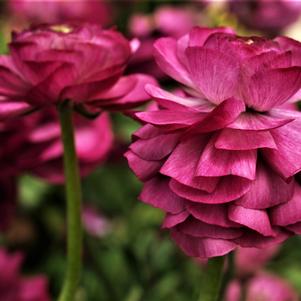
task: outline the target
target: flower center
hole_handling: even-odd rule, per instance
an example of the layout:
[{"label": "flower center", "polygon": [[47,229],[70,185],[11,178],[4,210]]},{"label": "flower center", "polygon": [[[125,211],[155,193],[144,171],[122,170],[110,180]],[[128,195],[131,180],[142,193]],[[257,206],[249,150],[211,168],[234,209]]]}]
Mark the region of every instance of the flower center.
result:
[{"label": "flower center", "polygon": [[60,25],[55,25],[51,26],[51,29],[56,32],[65,33],[65,34],[70,33],[73,31],[73,28],[67,25],[63,25],[64,24]]},{"label": "flower center", "polygon": [[253,39],[249,39],[245,41],[246,44],[251,45],[255,42],[254,41]]}]

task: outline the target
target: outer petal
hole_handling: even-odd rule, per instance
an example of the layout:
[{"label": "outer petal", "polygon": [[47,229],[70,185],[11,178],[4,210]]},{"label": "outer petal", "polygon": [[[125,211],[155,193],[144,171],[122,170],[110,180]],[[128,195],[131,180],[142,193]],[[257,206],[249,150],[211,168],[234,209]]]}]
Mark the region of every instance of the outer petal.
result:
[{"label": "outer petal", "polygon": [[298,184],[297,186],[296,184],[295,191],[293,198],[289,201],[276,207],[271,209],[271,218],[272,224],[276,225],[285,226],[301,222],[301,188]]},{"label": "outer petal", "polygon": [[140,199],[144,202],[153,206],[164,210],[165,211],[175,214],[180,212],[184,210],[184,200],[180,197],[173,193],[170,189],[168,185],[169,180],[165,178],[158,177],[150,180],[145,183],[142,191],[140,195]]},{"label": "outer petal", "polygon": [[186,205],[186,210],[197,219],[203,222],[208,224],[217,225],[223,227],[239,227],[241,226],[232,221],[228,218],[228,205],[224,205],[220,204],[218,205],[198,204],[190,202],[190,203]]},{"label": "outer petal", "polygon": [[276,234],[276,236],[270,237],[268,236],[266,237],[254,231],[250,231],[246,233],[242,236],[236,239],[233,241],[242,247],[250,247],[255,248],[253,247],[260,248],[266,248],[272,245],[273,245],[281,243],[287,239],[290,235],[288,232],[285,232],[275,228],[273,229]]},{"label": "outer petal", "polygon": [[227,254],[237,247],[235,243],[228,240],[217,239],[205,238],[198,238],[187,235],[173,229],[172,233],[172,237],[182,250],[189,256],[204,258],[208,258],[212,257],[221,256]]},{"label": "outer petal", "polygon": [[188,218],[182,223],[178,225],[177,225],[176,229],[182,233],[183,233],[190,236],[197,237],[207,238],[228,239],[233,239],[242,236],[243,232],[241,229],[237,228],[226,228],[214,225],[207,224],[193,218]]},{"label": "outer petal", "polygon": [[193,81],[197,89],[213,103],[218,104],[230,97],[236,95],[236,86],[239,79],[239,65],[235,58],[214,50],[198,47],[189,47],[186,51],[192,81]]},{"label": "outer petal", "polygon": [[276,236],[272,228],[270,223],[268,214],[263,210],[248,209],[240,206],[232,205],[230,207],[229,205],[229,209],[228,216],[229,214],[229,219],[235,222],[245,226],[251,229],[256,231],[264,236]]},{"label": "outer petal", "polygon": [[230,28],[221,27],[217,28],[196,27],[195,27],[189,32],[189,46],[192,47],[199,46],[203,46],[207,39],[212,35],[216,33],[223,33],[234,34],[233,30]]},{"label": "outer petal", "polygon": [[[185,107],[187,111],[187,107],[196,108],[201,111],[210,111],[214,108],[213,107],[208,101],[197,98],[189,97],[185,97],[173,94],[162,89],[156,86],[150,85],[146,85],[145,89],[148,93],[150,95],[156,100],[156,102],[165,107],[167,102],[171,102],[174,103],[174,108],[179,108],[179,106],[176,106],[177,104]],[[171,106],[171,104],[168,105]]]},{"label": "outer petal", "polygon": [[139,120],[150,123],[154,125],[177,125],[188,126],[193,124],[201,120],[205,117],[204,113],[189,111],[185,112],[181,111],[163,110],[157,110],[159,111],[140,112],[135,114],[135,115]]},{"label": "outer petal", "polygon": [[196,177],[195,173],[198,162],[203,149],[207,142],[207,136],[201,136],[189,139],[179,143],[162,167],[160,171],[163,174],[175,179],[181,183],[198,189],[204,190],[208,192],[212,192],[215,188],[217,184],[219,179],[214,177],[210,178],[200,177]]},{"label": "outer petal", "polygon": [[227,126],[228,128],[244,130],[251,130],[256,131],[267,130],[277,128],[282,126],[293,121],[295,119],[292,117],[282,118],[278,118],[267,115],[259,114],[255,113],[251,113],[245,112],[247,113],[242,113],[235,121]]},{"label": "outer petal", "polygon": [[10,101],[6,100],[8,101],[0,101],[0,120],[3,120],[14,117],[17,117],[30,111],[33,109],[28,103],[24,102],[19,102],[21,101],[16,102]]},{"label": "outer petal", "polygon": [[[24,94],[28,91],[29,87],[29,84],[25,82],[25,80],[11,70],[6,67],[0,65],[0,90],[1,96],[16,97],[24,97]],[[0,63],[1,65],[1,60]]]},{"label": "outer petal", "polygon": [[195,133],[203,133],[215,131],[223,128],[234,122],[237,117],[244,111],[245,107],[243,102],[239,100],[233,99],[235,98],[231,98],[224,101],[208,114],[207,113],[205,118],[200,119],[200,121],[192,126],[188,132]]},{"label": "outer petal", "polygon": [[252,76],[250,82],[249,79],[242,89],[248,93],[244,94],[247,105],[259,111],[263,112],[269,110],[274,107],[280,105],[286,101],[294,95],[301,87],[301,67],[293,67],[285,69],[275,69],[263,71],[258,72]]},{"label": "outer petal", "polygon": [[[50,104],[58,101],[62,92],[65,87],[73,83],[76,77],[76,71],[73,65],[68,63],[64,63],[57,68],[54,72],[45,79],[36,85],[31,88],[27,95],[28,99],[32,104],[37,105],[45,105],[46,100]],[[69,99],[67,96],[63,99]]]},{"label": "outer petal", "polygon": [[301,170],[301,137],[300,135],[301,121],[300,117],[293,122],[282,127],[271,131],[277,146],[277,150],[265,149],[261,152],[263,152],[265,158],[274,169],[285,178],[289,178]]},{"label": "outer petal", "polygon": [[162,227],[165,228],[171,228],[183,222],[188,218],[189,214],[187,211],[183,211],[177,214],[172,214],[168,213],[165,218]]},{"label": "outer petal", "polygon": [[162,130],[150,124],[146,124],[133,133],[133,138],[137,139],[141,138],[142,139],[148,139],[153,138],[162,134]]},{"label": "outer petal", "polygon": [[[146,93],[145,88],[146,84],[151,84],[155,85],[156,83],[155,79],[150,76],[145,75],[141,74],[132,74],[134,75],[125,76],[120,79],[113,87],[113,88],[102,95],[94,95],[92,99],[100,100],[96,102],[102,107],[114,109],[120,109],[129,108],[133,107],[143,103],[150,99],[150,96]],[[124,89],[127,88],[127,90]]]},{"label": "outer petal", "polygon": [[248,150],[262,148],[269,148],[276,149],[277,147],[273,138],[269,131],[249,131],[245,130],[223,129],[219,135],[215,143],[215,147],[219,149],[230,150]]},{"label": "outer petal", "polygon": [[[230,202],[240,197],[246,193],[250,189],[250,185],[251,181],[243,178],[231,176],[221,178],[216,188],[213,192],[209,193],[189,187],[178,182],[174,180],[170,180],[170,186],[173,191],[178,195],[184,198],[186,198],[194,202],[209,204],[220,204]],[[228,188],[231,187],[231,190]]]},{"label": "outer petal", "polygon": [[256,150],[230,151],[226,150],[222,150],[215,148],[216,139],[212,138],[204,150],[201,157],[196,170],[196,175],[201,176],[219,176],[234,175],[243,177],[251,180],[255,179],[256,168],[257,152]]},{"label": "outer petal", "polygon": [[129,166],[140,180],[142,181],[146,181],[156,175],[156,174],[159,170],[163,162],[159,161],[149,161],[141,159],[141,158],[131,151],[129,151],[125,153],[125,157],[127,158]]},{"label": "outer petal", "polygon": [[169,38],[160,38],[154,45],[154,56],[158,65],[165,73],[173,78],[177,81],[189,86],[193,86],[191,81],[187,70],[184,65],[180,62],[177,56],[177,43],[175,39]]},{"label": "outer petal", "polygon": [[178,142],[179,138],[179,134],[170,134],[162,135],[146,140],[138,140],[130,145],[130,149],[136,154],[140,157],[147,160],[161,160],[172,152]]},{"label": "outer petal", "polygon": [[271,170],[266,166],[264,166],[260,161],[257,166],[256,178],[251,185],[251,189],[235,203],[247,208],[258,209],[265,209],[284,203],[288,202],[292,197],[294,193],[295,182],[291,181],[288,183],[283,180],[280,176]]}]

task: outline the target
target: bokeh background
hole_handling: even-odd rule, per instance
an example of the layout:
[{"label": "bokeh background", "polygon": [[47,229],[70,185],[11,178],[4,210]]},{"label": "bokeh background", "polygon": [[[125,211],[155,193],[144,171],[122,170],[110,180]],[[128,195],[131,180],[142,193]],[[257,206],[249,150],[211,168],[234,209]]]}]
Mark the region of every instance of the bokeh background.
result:
[{"label": "bokeh background", "polygon": [[[92,162],[83,162],[87,167],[83,181],[83,208],[82,217],[85,228],[82,282],[75,301],[159,301],[163,300],[184,301],[198,300],[201,280],[206,274],[203,262],[185,257],[160,227],[163,216],[161,212],[138,201],[141,185],[129,169],[123,155],[130,141],[132,134],[140,125],[128,117],[116,113],[99,122],[95,127],[93,135],[86,135],[89,126],[79,120],[79,130],[83,128],[82,145],[90,140],[92,149],[102,149],[103,153]],[[93,22],[105,27],[115,27],[130,39],[138,38],[141,44],[130,62],[126,72],[138,71],[154,75],[162,86],[174,89],[174,84],[155,64],[152,57],[152,45],[156,38],[163,36],[181,37],[195,25],[210,27],[219,26],[232,26],[239,34],[272,37],[282,34],[301,40],[301,1],[258,1],[149,1],[145,0],[127,1],[33,0],[1,0],[0,5],[0,53],[6,53],[12,30],[19,30],[38,23]],[[19,137],[26,129],[23,124],[14,121],[10,124],[0,124],[0,166],[2,174],[0,178],[0,241],[1,245],[0,260],[0,301],[9,282],[3,271],[11,269],[8,263],[19,255],[23,255],[23,261],[19,260],[19,277],[43,277],[43,289],[47,290],[50,300],[54,300],[60,289],[65,269],[65,206],[63,185],[58,184],[60,176],[56,169],[60,169],[60,153],[46,158],[40,165],[23,168],[17,168],[18,172],[11,172],[14,166],[26,165],[28,158],[38,156],[35,152],[36,144],[44,142],[42,136],[48,133],[51,113],[36,117],[34,122],[39,125],[41,133],[32,134],[40,137],[20,147]],[[234,285],[244,286],[257,275],[273,274],[281,282],[274,285],[279,288],[282,284],[293,293],[289,297],[252,300],[247,301],[291,301],[300,300],[301,292],[301,237],[293,237],[281,246],[269,252],[261,263],[259,257],[266,254],[264,250],[254,255],[240,255],[246,260],[239,263],[237,258],[236,284],[232,284],[232,291],[238,290]],[[233,295],[230,291],[227,301],[238,301]],[[52,128],[58,125],[55,115],[51,121]],[[46,301],[41,296],[27,301]],[[256,269],[245,268],[250,262],[255,264]],[[36,290],[36,284],[31,282],[29,290]],[[51,145],[45,146],[46,150],[55,144],[51,139]],[[7,299],[15,301],[24,301],[20,299]],[[86,150],[82,150],[83,158]],[[101,127],[106,127],[106,133]]]}]

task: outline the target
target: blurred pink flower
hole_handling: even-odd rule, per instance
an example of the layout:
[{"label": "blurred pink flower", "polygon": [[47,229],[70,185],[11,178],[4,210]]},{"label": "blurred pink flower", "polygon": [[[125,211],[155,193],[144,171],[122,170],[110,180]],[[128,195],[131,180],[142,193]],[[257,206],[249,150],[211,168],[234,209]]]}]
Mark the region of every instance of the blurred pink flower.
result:
[{"label": "blurred pink flower", "polygon": [[82,216],[83,224],[86,231],[91,235],[100,238],[104,236],[110,232],[111,225],[110,224],[108,220],[100,213],[94,208],[87,206],[83,208]]},{"label": "blurred pink flower", "polygon": [[0,116],[6,117],[33,109],[52,106],[66,100],[70,101],[76,106],[84,106],[88,110],[114,109],[119,110],[145,102],[149,97],[144,90],[145,83],[155,83],[153,79],[144,75],[136,74],[121,76],[132,53],[131,45],[121,34],[114,30],[103,30],[99,26],[86,24],[82,26],[61,25],[41,26],[13,35],[13,40],[10,44],[10,55],[0,55]]},{"label": "blurred pink flower", "polygon": [[164,73],[158,68],[153,58],[153,44],[158,37],[169,36],[177,38],[187,33],[191,28],[199,23],[200,15],[197,8],[187,7],[186,6],[178,7],[166,6],[162,5],[152,14],[147,15],[145,14],[136,14],[130,19],[129,26],[129,31],[132,36],[138,37],[141,42],[140,48],[138,50],[133,56],[130,62],[129,70],[136,72],[144,72],[152,75],[158,78],[164,77]]},{"label": "blurred pink flower", "polygon": [[247,287],[247,292],[246,301],[272,301],[270,300],[277,301],[297,301],[298,299],[297,295],[293,288],[284,280],[278,277],[272,275],[266,274],[262,274],[252,278]]},{"label": "blurred pink flower", "polygon": [[[0,185],[7,186],[7,196],[13,203],[14,198],[8,196],[13,195],[10,183],[14,183],[14,178],[24,172],[30,172],[50,182],[61,183],[64,181],[63,170],[63,148],[61,140],[61,135],[57,112],[53,109],[46,109],[21,118],[9,120],[5,122],[0,123],[0,142],[2,146],[0,150],[0,166],[5,178],[0,178]],[[106,160],[113,146],[114,135],[111,126],[111,122],[108,113],[103,112],[100,116],[93,120],[89,120],[83,117],[78,114],[74,114],[75,136],[76,149],[80,166],[81,175],[86,176],[104,161]],[[6,200],[2,205],[6,207]]]},{"label": "blurred pink flower", "polygon": [[[264,273],[257,275],[249,280],[246,285],[246,301],[297,301],[298,297],[295,291],[291,286],[291,285],[284,280],[276,276]],[[225,301],[241,301],[242,288],[238,280],[233,280],[230,284],[226,292],[226,297]]]},{"label": "blurred pink flower", "polygon": [[240,301],[241,299],[242,290],[241,287],[239,280],[232,280],[228,285],[225,294],[225,301]]},{"label": "blurred pink flower", "polygon": [[239,37],[227,29],[194,28],[191,32],[180,39],[164,38],[158,40],[155,45],[155,55],[157,63],[167,74],[185,86],[181,95],[177,95],[150,85],[145,88],[158,104],[158,110],[136,113],[135,117],[145,125],[134,134],[134,141],[126,155],[130,166],[136,174],[145,183],[140,197],[142,201],[162,209],[167,213],[163,227],[169,229],[175,241],[188,256],[207,258],[227,254],[238,246],[262,248],[281,242],[294,233],[301,233],[301,187],[297,185],[292,177],[301,169],[301,112],[278,108],[294,95],[301,87],[301,64],[297,64],[301,51],[301,44],[294,40],[295,47],[299,48],[299,52],[286,52],[280,39],[272,40],[256,37]]},{"label": "blurred pink flower", "polygon": [[48,286],[47,279],[41,275],[32,277],[25,277],[21,275],[21,267],[23,260],[23,255],[18,252],[13,254],[9,254],[3,247],[0,251],[0,269],[3,273],[0,273],[0,292],[1,300],[10,301],[51,301],[48,292]]},{"label": "blurred pink flower", "polygon": [[[30,171],[34,174],[53,183],[61,183],[64,181],[63,162],[63,147],[61,139],[60,127],[55,110],[46,110],[27,116],[24,121],[30,124],[31,130],[28,134],[28,139],[26,147],[20,156],[23,164],[23,169]],[[99,117],[91,121],[84,118],[78,115],[74,115],[75,127],[75,141],[77,154],[80,166],[81,176],[86,176],[106,159],[113,145],[113,134],[110,119],[108,113],[102,113]]]},{"label": "blurred pink flower", "polygon": [[279,249],[279,245],[273,245],[264,249],[250,248],[238,248],[235,253],[235,264],[238,275],[242,276],[255,274],[258,271],[263,268],[270,259],[276,255]]},{"label": "blurred pink flower", "polygon": [[271,1],[261,0],[246,0],[240,1],[234,0],[230,0],[229,3],[231,11],[238,17],[239,21],[248,27],[265,32],[267,34],[272,35],[276,35],[282,30],[289,25],[296,21],[301,14],[301,0],[295,0],[294,1],[288,0],[275,0]]},{"label": "blurred pink flower", "polygon": [[112,14],[109,7],[108,1],[98,0],[78,0],[74,1],[70,0],[9,0],[8,4],[10,12],[14,17],[21,21],[26,21],[31,24],[50,23],[82,22],[90,22],[104,25],[110,22],[110,17]]}]

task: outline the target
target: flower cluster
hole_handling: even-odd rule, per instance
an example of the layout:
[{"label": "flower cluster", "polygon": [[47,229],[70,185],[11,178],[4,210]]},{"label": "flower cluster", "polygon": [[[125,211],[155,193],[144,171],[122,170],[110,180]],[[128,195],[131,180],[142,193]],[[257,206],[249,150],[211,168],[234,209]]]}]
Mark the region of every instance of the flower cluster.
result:
[{"label": "flower cluster", "polygon": [[50,301],[48,290],[48,286],[47,279],[41,275],[33,277],[25,277],[21,275],[21,267],[23,260],[23,255],[20,253],[9,254],[5,249],[0,249],[0,267],[3,272],[0,276],[0,295],[2,300],[9,301]]},{"label": "flower cluster", "polygon": [[159,39],[155,45],[155,58],[160,67],[172,78],[184,85],[183,90],[174,94],[149,84],[146,89],[156,102],[157,107],[149,111],[136,113],[135,117],[145,125],[134,134],[134,142],[126,154],[130,167],[145,184],[140,197],[142,201],[162,209],[167,213],[163,227],[169,229],[175,242],[190,256],[205,258],[224,255],[239,246],[260,248],[283,241],[294,233],[300,233],[301,217],[301,187],[297,185],[293,177],[301,168],[301,113],[283,107],[301,87],[301,43],[285,38],[272,40],[256,37],[241,37],[227,29],[194,28],[189,34],[177,40],[170,38]]}]

